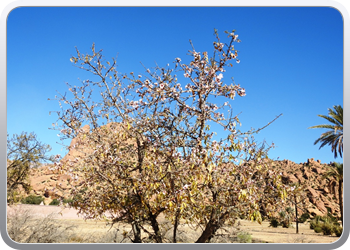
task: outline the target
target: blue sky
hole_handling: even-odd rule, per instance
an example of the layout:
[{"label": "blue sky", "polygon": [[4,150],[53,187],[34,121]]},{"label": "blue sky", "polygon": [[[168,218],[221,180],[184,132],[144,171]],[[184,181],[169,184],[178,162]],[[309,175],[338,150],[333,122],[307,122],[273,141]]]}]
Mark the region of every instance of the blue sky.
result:
[{"label": "blue sky", "polygon": [[94,42],[97,49],[103,49],[106,58],[118,56],[118,68],[120,72],[145,73],[140,61],[147,67],[154,67],[156,62],[160,67],[172,62],[175,58],[190,59],[186,54],[191,48],[188,40],[191,39],[197,51],[212,51],[212,43],[215,39],[213,32],[215,27],[224,38],[224,31],[235,29],[242,42],[236,45],[241,62],[225,73],[224,80],[234,77],[236,83],[245,88],[247,95],[230,102],[236,113],[241,113],[242,130],[262,127],[281,113],[284,115],[256,136],[258,141],[265,140],[269,143],[273,142],[277,147],[270,152],[271,159],[287,159],[297,162],[305,162],[309,158],[318,159],[325,163],[335,160],[329,146],[319,149],[319,145],[312,145],[324,130],[307,128],[326,122],[318,114],[327,114],[327,109],[335,105],[343,105],[343,21],[341,15],[336,9],[323,7],[187,7],[167,8],[155,7],[74,8],[62,7],[22,7],[14,10],[9,14],[7,24],[7,130],[9,134],[34,131],[42,142],[49,144],[53,147],[53,154],[65,154],[58,142],[57,131],[47,129],[58,119],[53,113],[50,117],[49,112],[60,109],[57,101],[47,101],[56,95],[57,91],[64,93],[67,89],[66,83],[79,84],[78,78],[84,79],[86,74],[72,65],[69,59],[75,52],[75,46],[85,54]]}]

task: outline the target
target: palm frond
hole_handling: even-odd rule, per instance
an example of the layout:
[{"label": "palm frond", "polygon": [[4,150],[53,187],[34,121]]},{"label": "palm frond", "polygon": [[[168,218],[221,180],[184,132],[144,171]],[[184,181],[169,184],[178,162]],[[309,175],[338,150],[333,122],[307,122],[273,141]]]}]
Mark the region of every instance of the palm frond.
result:
[{"label": "palm frond", "polygon": [[322,128],[329,129],[329,131],[322,133],[320,137],[314,142],[314,146],[315,145],[321,142],[320,149],[327,145],[331,146],[331,150],[334,154],[334,157],[337,158],[338,154],[342,157],[343,147],[343,109],[340,105],[333,106],[333,110],[328,108],[328,116],[322,115],[317,115],[333,124],[325,124],[309,127],[309,129],[318,128]]}]

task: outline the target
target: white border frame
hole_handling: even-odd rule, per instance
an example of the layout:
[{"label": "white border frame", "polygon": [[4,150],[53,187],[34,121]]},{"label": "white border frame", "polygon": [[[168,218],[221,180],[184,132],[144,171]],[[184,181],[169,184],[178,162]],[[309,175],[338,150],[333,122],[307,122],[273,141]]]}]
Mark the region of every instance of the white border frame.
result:
[{"label": "white border frame", "polygon": [[[344,72],[343,95],[349,95],[349,74],[350,56],[348,47],[350,32],[349,14],[343,5],[338,2],[327,0],[316,1],[308,0],[282,0],[284,1],[270,0],[263,1],[255,0],[248,0],[244,1],[232,0],[231,1],[223,0],[210,1],[206,0],[181,0],[164,2],[160,2],[155,0],[143,1],[132,0],[124,1],[111,1],[101,0],[97,1],[87,0],[83,1],[75,0],[48,1],[40,0],[19,0],[8,4],[2,11],[1,16],[1,35],[0,44],[2,53],[0,58],[1,70],[1,83],[6,83],[6,64],[7,60],[6,53],[6,31],[7,17],[12,10],[18,7],[71,7],[126,6],[134,7],[149,6],[162,6],[167,7],[178,6],[189,7],[189,6],[236,7],[332,7],[338,10],[343,16],[344,40],[344,62],[343,66]],[[65,247],[77,249],[97,249],[95,248],[113,249],[117,248],[128,249],[140,248],[145,249],[162,249],[165,247],[169,249],[175,249],[179,247],[189,247],[195,249],[213,249],[213,244],[165,244],[129,244],[88,244],[86,243],[68,244],[63,243],[59,244],[20,244],[11,240],[7,234],[6,225],[6,179],[5,167],[3,167],[1,177],[2,188],[0,188],[0,195],[1,199],[0,208],[1,236],[8,247],[19,249],[48,249],[46,248],[59,249]],[[333,249],[341,247],[347,240],[349,235],[349,226],[350,220],[345,213],[346,209],[349,205],[349,200],[345,198],[350,186],[350,182],[344,181],[344,224],[343,235],[335,242],[326,244],[316,243],[267,244],[265,243],[241,244],[215,244],[215,248],[226,249],[236,248],[245,249],[257,248],[268,249],[294,249],[298,247],[321,250],[326,249]],[[1,141],[1,162],[6,166],[6,147],[5,140],[7,128],[6,113],[6,108],[7,104],[6,99],[6,84],[0,84],[0,99],[2,103],[0,110],[1,122],[0,121],[1,131],[0,135]],[[349,118],[347,110],[350,101],[344,99],[344,109],[345,125]],[[344,163],[348,152],[346,147],[342,158]],[[343,173],[347,175],[346,180],[350,177],[346,166]],[[346,132],[343,140],[345,145],[348,140]],[[341,0],[345,3],[348,0]],[[344,245],[341,249],[345,249]]]}]

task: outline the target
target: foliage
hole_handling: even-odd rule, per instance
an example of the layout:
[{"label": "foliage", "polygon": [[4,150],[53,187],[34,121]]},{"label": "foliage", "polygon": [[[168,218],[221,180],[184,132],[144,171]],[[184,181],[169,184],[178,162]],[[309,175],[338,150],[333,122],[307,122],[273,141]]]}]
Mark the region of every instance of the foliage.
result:
[{"label": "foliage", "polygon": [[332,235],[333,233],[337,235],[338,237],[340,236],[342,232],[342,228],[341,228],[339,223],[337,222],[337,218],[334,217],[330,214],[328,214],[324,216],[315,216],[313,220],[310,221],[310,229],[314,229],[315,232],[318,233],[322,232],[325,235]]},{"label": "foliage", "polygon": [[304,213],[300,216],[299,221],[300,223],[304,223],[306,221],[310,218],[310,214],[307,212]]},{"label": "foliage", "polygon": [[247,232],[239,232],[237,235],[238,242],[241,243],[252,243],[252,238],[251,234],[250,234]]},{"label": "foliage", "polygon": [[334,231],[334,224],[329,222],[325,222],[321,225],[321,229],[324,235],[331,235]]},{"label": "foliage", "polygon": [[322,222],[322,217],[318,215],[316,215],[310,222],[310,229],[313,229],[321,224],[319,223]]},{"label": "foliage", "polygon": [[328,116],[322,115],[318,115],[318,116],[323,118],[330,122],[332,124],[326,124],[309,127],[312,128],[325,128],[330,130],[326,132],[321,134],[320,138],[317,139],[314,143],[315,145],[320,142],[321,143],[320,148],[321,148],[327,144],[331,146],[332,153],[333,151],[334,153],[334,157],[337,158],[339,152],[340,157],[342,157],[343,147],[343,109],[341,105],[337,105],[333,106],[333,111],[332,109],[328,109]]},{"label": "foliage", "polygon": [[48,204],[51,205],[55,205],[56,206],[60,204],[60,201],[56,199],[54,199]]},{"label": "foliage", "polygon": [[7,133],[7,202],[11,204],[18,201],[19,189],[21,186],[27,194],[31,189],[30,183],[28,177],[30,169],[38,164],[42,161],[53,160],[53,157],[48,157],[47,154],[51,149],[49,145],[39,142],[35,134],[23,132],[19,135],[15,134],[11,137]]},{"label": "foliage", "polygon": [[31,204],[38,205],[42,202],[44,201],[44,197],[40,196],[30,195],[26,197],[21,200],[21,203],[24,204]]},{"label": "foliage", "polygon": [[[209,242],[218,230],[226,223],[234,224],[237,218],[241,217],[262,222],[259,205],[264,200],[268,212],[275,210],[287,195],[287,186],[282,184],[280,174],[270,169],[271,160],[266,156],[271,147],[263,143],[258,145],[253,136],[271,123],[259,129],[242,132],[238,129],[239,122],[238,115],[234,115],[227,99],[234,99],[236,95],[245,97],[245,89],[233,82],[228,85],[223,80],[225,68],[233,66],[230,61],[239,62],[234,44],[239,41],[234,31],[228,33],[228,42],[223,44],[215,30],[216,40],[212,57],[206,52],[189,51],[193,59],[187,64],[175,57],[174,68],[156,66],[153,70],[146,69],[146,75],[120,74],[116,69],[116,59],[106,64],[101,52],[96,52],[93,44],[91,54],[81,54],[77,49],[77,55],[70,59],[78,67],[92,73],[93,80],[86,80],[78,87],[69,85],[72,99],[65,93],[56,98],[60,103],[61,111],[57,111],[58,121],[54,127],[60,131],[60,139],[76,138],[79,155],[73,160],[57,163],[54,169],[71,174],[72,184],[78,183],[86,190],[82,193],[77,189],[72,189],[73,200],[72,205],[89,218],[106,218],[113,223],[128,222],[132,227],[129,235],[132,242],[164,242],[158,215],[162,214],[174,224],[172,231],[172,242],[177,242],[178,227],[181,221],[203,230],[196,242]],[[225,132],[221,139],[214,140],[215,135],[209,128],[214,125],[221,127]],[[110,212],[111,216],[107,218],[105,212]],[[179,79],[186,83],[186,87],[182,85]],[[82,179],[78,180],[78,172]]]},{"label": "foliage", "polygon": [[342,227],[335,225],[333,229],[334,230],[334,234],[338,237],[340,237],[342,234],[342,230],[343,232]]},{"label": "foliage", "polygon": [[65,198],[61,201],[65,204],[71,204],[73,201],[73,199],[69,198]]},{"label": "foliage", "polygon": [[280,225],[279,220],[276,219],[278,218],[271,218],[270,221],[270,225],[268,226],[276,228]]},{"label": "foliage", "polygon": [[15,190],[13,191],[8,193],[7,200],[9,202],[12,204],[14,203],[18,203],[23,199],[25,195],[20,192],[21,191]]}]

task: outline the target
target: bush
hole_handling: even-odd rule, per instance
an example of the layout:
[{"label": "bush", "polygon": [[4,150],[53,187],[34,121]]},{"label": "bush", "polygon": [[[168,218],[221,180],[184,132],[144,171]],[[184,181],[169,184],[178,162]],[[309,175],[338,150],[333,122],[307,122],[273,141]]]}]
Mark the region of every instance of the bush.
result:
[{"label": "bush", "polygon": [[334,232],[337,237],[340,237],[342,234],[342,227],[338,226],[334,226]]},{"label": "bush", "polygon": [[64,198],[63,201],[64,204],[71,204],[73,201],[74,200],[69,198],[69,199]]},{"label": "bush", "polygon": [[333,232],[334,225],[332,223],[326,222],[321,226],[322,231],[324,235],[331,235]]},{"label": "bush", "polygon": [[34,204],[39,205],[43,200],[44,202],[44,198],[42,196],[38,196],[30,195],[28,196],[20,201],[22,202],[20,203],[25,204]]},{"label": "bush", "polygon": [[315,232],[318,233],[322,232],[325,235],[332,235],[333,233],[340,237],[342,233],[342,229],[337,221],[337,218],[332,216],[333,215],[329,214],[325,216],[315,216],[315,218],[311,221],[310,222],[310,229],[314,229]]},{"label": "bush", "polygon": [[320,226],[321,220],[322,222],[322,217],[318,215],[316,216],[315,216],[313,220],[310,221],[310,229],[314,229],[315,227]]},{"label": "bush", "polygon": [[237,239],[239,243],[252,243],[252,236],[247,232],[239,232],[237,235]]},{"label": "bush", "polygon": [[49,204],[50,205],[56,205],[56,206],[60,204],[60,201],[56,199],[52,200]]},{"label": "bush", "polygon": [[310,217],[309,213],[305,212],[306,213],[303,213],[300,217],[298,221],[300,222],[298,223],[303,223],[310,218]]},{"label": "bush", "polygon": [[319,226],[315,226],[317,227],[313,228],[316,233],[321,233],[322,232],[322,228]]},{"label": "bush", "polygon": [[283,220],[281,223],[282,227],[285,228],[290,228],[292,225],[290,221],[286,219],[287,220]]},{"label": "bush", "polygon": [[276,228],[279,226],[279,223],[277,219],[276,218],[272,218],[270,222],[270,225],[268,226]]}]

